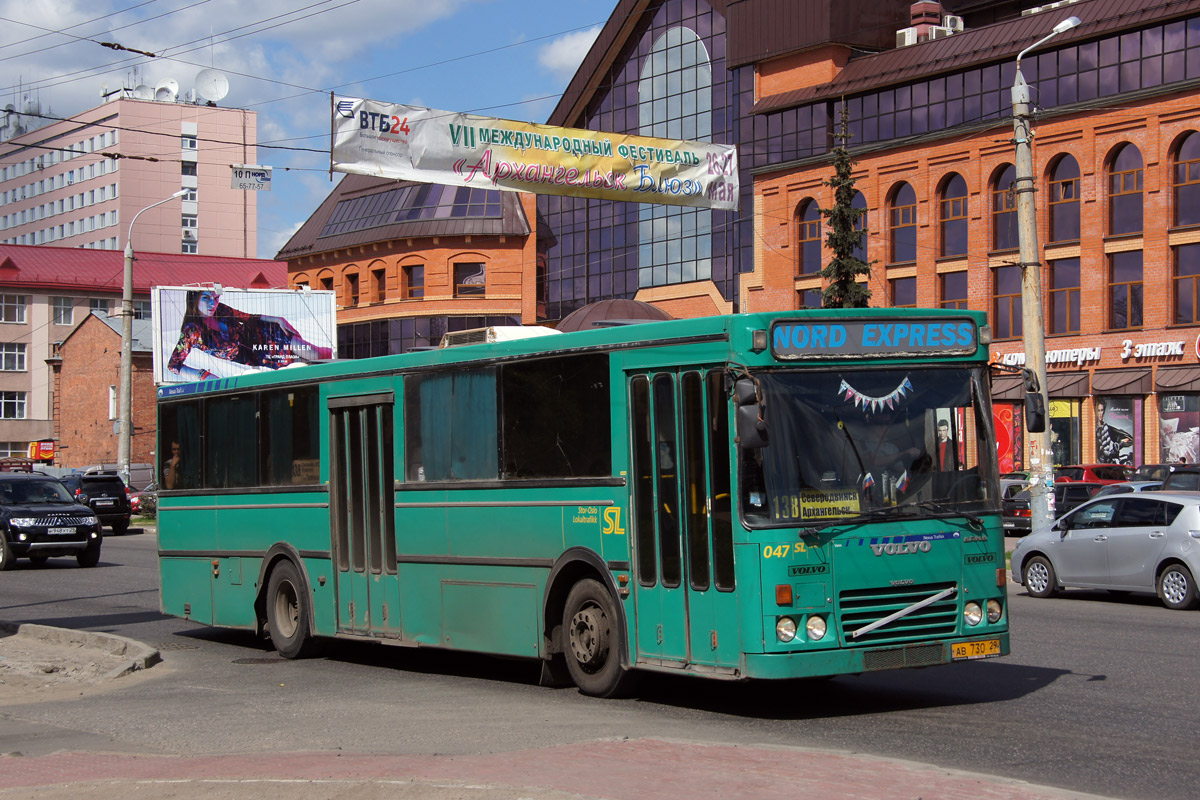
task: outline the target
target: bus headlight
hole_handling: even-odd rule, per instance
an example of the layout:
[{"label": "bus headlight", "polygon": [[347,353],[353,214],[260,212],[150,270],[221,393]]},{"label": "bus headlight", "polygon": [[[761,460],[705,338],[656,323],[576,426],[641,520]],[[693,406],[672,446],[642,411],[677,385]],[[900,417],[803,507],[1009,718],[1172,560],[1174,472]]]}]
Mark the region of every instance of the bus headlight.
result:
[{"label": "bus headlight", "polygon": [[995,599],[989,599],[987,602],[987,609],[988,621],[993,624],[999,621],[1002,617],[1003,611],[1000,601]]},{"label": "bus headlight", "polygon": [[821,639],[825,636],[827,629],[826,620],[820,616],[813,615],[808,617],[806,624],[806,630],[809,641],[817,641]]},{"label": "bus headlight", "polygon": [[797,631],[797,626],[795,620],[790,617],[784,616],[777,619],[776,629],[777,637],[780,641],[785,643],[790,642],[795,638]]},{"label": "bus headlight", "polygon": [[976,602],[972,601],[965,604],[963,612],[966,623],[970,626],[976,626],[982,621],[982,607]]}]

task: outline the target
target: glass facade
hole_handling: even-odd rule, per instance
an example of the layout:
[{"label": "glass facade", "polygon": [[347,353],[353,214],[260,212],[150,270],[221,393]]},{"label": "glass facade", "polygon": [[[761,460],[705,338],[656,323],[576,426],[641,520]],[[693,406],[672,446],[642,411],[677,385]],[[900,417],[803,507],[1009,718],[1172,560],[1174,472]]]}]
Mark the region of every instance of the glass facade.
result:
[{"label": "glass facade", "polygon": [[365,358],[437,347],[445,333],[494,326],[513,326],[522,324],[519,317],[501,316],[488,316],[456,317],[437,316],[433,317],[398,318],[338,325],[338,359]]}]

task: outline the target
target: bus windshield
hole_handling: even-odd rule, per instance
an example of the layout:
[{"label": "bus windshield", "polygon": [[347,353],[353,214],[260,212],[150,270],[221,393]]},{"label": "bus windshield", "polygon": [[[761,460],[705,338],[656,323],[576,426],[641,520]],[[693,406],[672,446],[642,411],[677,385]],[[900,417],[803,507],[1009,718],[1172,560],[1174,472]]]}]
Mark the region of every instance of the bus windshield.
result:
[{"label": "bus windshield", "polygon": [[888,507],[900,518],[998,512],[998,482],[993,466],[994,439],[982,368],[911,368],[773,371],[756,373],[768,435],[765,448],[741,450],[741,507],[744,520],[751,527],[830,524]]}]

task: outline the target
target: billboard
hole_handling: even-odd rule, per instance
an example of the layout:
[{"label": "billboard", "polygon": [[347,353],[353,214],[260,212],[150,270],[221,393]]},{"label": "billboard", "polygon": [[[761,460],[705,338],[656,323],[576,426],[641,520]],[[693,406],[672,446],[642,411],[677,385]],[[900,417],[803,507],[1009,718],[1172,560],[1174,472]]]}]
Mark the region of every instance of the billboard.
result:
[{"label": "billboard", "polygon": [[340,172],[466,187],[499,188],[543,194],[553,194],[737,211],[739,190],[737,155],[735,146],[555,127],[340,96],[334,100],[332,112],[332,169]]},{"label": "billboard", "polygon": [[336,358],[336,299],[333,291],[234,289],[195,287],[153,287],[151,293],[153,328],[153,366],[156,384],[187,382],[228,377],[281,368],[295,364]]}]

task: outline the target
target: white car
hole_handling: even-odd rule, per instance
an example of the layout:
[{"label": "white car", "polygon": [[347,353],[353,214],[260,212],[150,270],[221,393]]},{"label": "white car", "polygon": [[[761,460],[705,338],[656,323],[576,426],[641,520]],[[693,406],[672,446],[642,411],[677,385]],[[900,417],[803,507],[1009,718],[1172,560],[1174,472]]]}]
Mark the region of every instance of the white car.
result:
[{"label": "white car", "polygon": [[1174,492],[1150,491],[1125,493],[1093,498],[1060,518],[1048,529],[1036,530],[1016,544],[1011,559],[1013,581],[1026,587],[1031,597],[1048,598],[1063,588],[1074,587],[1155,593],[1169,609],[1194,609],[1200,600],[1194,577],[1200,573],[1200,492]]}]

